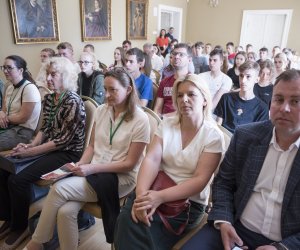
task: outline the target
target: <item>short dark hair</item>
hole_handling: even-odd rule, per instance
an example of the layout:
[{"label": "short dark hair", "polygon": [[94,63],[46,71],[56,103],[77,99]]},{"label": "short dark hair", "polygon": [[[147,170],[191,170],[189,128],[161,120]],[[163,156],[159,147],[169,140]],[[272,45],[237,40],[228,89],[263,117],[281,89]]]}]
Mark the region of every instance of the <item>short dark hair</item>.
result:
[{"label": "short dark hair", "polygon": [[217,55],[219,56],[222,61],[223,61],[224,57],[223,54],[223,50],[221,49],[216,48],[212,50],[209,55],[211,57]]},{"label": "short dark hair", "polygon": [[131,41],[127,40],[124,40],[122,43],[122,45],[129,44],[131,47]]},{"label": "short dark hair", "polygon": [[196,46],[194,47],[199,47],[204,48],[204,43],[200,41],[196,42],[194,45]]},{"label": "short dark hair", "polygon": [[262,52],[268,52],[268,48],[264,47],[262,47],[262,49],[261,47],[259,51]]},{"label": "short dark hair", "polygon": [[284,71],[278,76],[277,77],[274,84],[274,88],[279,82],[280,81],[289,81],[296,80],[300,78],[300,70],[290,69],[291,70],[286,70]]},{"label": "short dark hair", "polygon": [[225,47],[230,46],[234,47],[234,43],[233,42],[229,42],[225,45],[227,46]]},{"label": "short dark hair", "polygon": [[68,42],[63,42],[59,44],[58,44],[57,48],[58,50],[61,49],[67,49],[67,48],[71,50],[72,52],[73,50],[73,46]]},{"label": "short dark hair", "polygon": [[247,44],[246,47],[247,50],[249,47],[253,47],[253,45],[251,44]]},{"label": "short dark hair", "polygon": [[136,48],[133,48],[129,49],[126,53],[126,55],[135,55],[137,60],[137,62],[143,62],[145,58],[143,51],[138,48],[134,47]]},{"label": "short dark hair", "polygon": [[247,61],[246,62],[242,64],[239,68],[240,73],[241,72],[245,72],[244,71],[253,69],[254,70],[257,72],[257,76],[259,74],[260,68],[259,64],[257,62]]},{"label": "short dark hair", "polygon": [[174,49],[181,48],[185,48],[189,57],[193,56],[192,55],[192,48],[186,43],[179,43],[175,45],[174,48]]},{"label": "short dark hair", "polygon": [[86,48],[90,48],[94,53],[94,49],[95,50],[93,45],[91,44],[87,44],[83,47]]}]

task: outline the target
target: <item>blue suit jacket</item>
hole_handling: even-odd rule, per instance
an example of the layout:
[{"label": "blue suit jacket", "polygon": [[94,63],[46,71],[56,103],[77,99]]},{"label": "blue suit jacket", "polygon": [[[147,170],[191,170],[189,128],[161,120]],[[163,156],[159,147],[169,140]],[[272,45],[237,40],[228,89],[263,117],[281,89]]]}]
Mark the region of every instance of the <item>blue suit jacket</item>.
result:
[{"label": "blue suit jacket", "polygon": [[[265,121],[242,126],[236,130],[224,159],[220,167],[219,172],[214,181],[213,188],[213,208],[207,220],[223,220],[231,222],[233,224],[239,219],[253,191],[257,179],[261,170],[269,145],[272,135],[273,126],[270,121]],[[300,249],[300,151],[299,149],[293,162],[289,177],[287,182],[282,206],[281,219],[281,225],[282,243],[290,249]]]}]

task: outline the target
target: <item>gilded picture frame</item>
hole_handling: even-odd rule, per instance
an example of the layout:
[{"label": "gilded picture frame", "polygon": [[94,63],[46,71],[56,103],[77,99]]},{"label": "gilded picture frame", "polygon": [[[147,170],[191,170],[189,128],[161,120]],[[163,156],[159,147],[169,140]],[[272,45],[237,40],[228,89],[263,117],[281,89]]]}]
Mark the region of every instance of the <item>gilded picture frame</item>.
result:
[{"label": "gilded picture frame", "polygon": [[10,7],[12,20],[13,30],[16,45],[17,44],[47,43],[58,42],[59,40],[59,34],[57,13],[56,6],[56,0],[9,0]]},{"label": "gilded picture frame", "polygon": [[148,0],[127,0],[126,9],[127,14],[126,17],[127,22],[126,27],[127,25],[126,31],[127,39],[130,40],[146,40],[147,38],[148,13]]},{"label": "gilded picture frame", "polygon": [[106,40],[112,40],[111,31],[111,0],[80,0],[81,12],[82,36],[83,41]]}]

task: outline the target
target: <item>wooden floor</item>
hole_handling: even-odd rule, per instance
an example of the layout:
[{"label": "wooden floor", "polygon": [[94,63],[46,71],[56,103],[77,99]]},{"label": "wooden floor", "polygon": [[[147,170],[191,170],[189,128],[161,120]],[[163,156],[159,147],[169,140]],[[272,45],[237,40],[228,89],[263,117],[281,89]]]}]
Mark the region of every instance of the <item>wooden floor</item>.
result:
[{"label": "wooden floor", "polygon": [[[111,245],[107,243],[106,244],[105,237],[103,227],[102,220],[98,219],[96,219],[96,224],[87,230],[80,232],[80,245],[78,249],[81,250],[109,250],[111,249]],[[29,238],[28,238],[16,249],[18,250],[22,250],[26,244],[29,240]],[[0,243],[0,244],[4,241],[3,239]],[[3,223],[1,222],[0,222],[1,225]],[[59,250],[60,248],[56,249]]]}]

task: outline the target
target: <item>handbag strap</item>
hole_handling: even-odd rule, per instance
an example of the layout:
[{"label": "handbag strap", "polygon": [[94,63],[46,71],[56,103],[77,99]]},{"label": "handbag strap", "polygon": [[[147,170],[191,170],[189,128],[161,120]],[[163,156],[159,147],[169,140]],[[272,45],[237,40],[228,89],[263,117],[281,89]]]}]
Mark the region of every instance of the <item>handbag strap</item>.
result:
[{"label": "handbag strap", "polygon": [[182,234],[186,227],[189,220],[189,216],[190,206],[188,206],[186,210],[187,212],[187,217],[186,221],[182,224],[181,224],[177,230],[174,230],[172,226],[170,224],[165,216],[158,210],[156,210],[157,214],[158,214],[167,230],[172,233],[178,236]]}]

